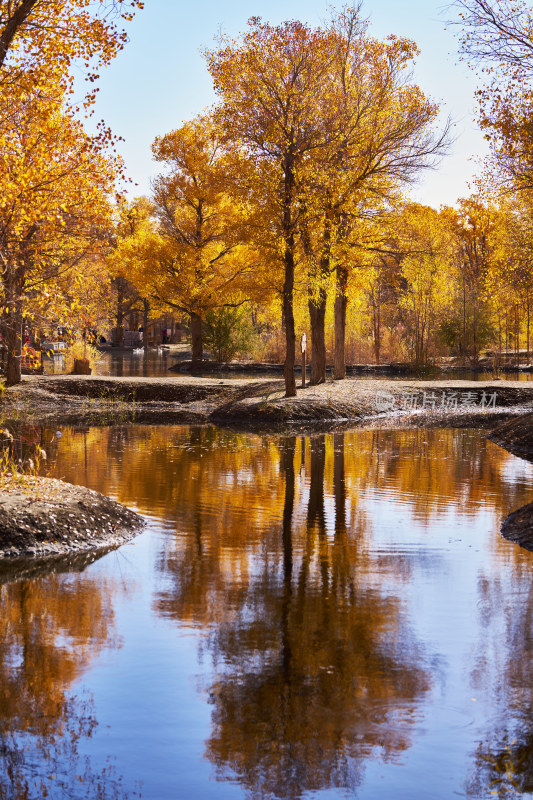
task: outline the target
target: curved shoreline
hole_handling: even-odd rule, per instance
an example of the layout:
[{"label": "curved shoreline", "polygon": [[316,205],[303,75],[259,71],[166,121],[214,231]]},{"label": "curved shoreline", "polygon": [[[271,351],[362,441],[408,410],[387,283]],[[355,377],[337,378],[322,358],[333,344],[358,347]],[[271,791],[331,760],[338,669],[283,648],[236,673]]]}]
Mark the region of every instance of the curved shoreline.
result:
[{"label": "curved shoreline", "polygon": [[69,554],[99,549],[117,547],[130,539],[142,529],[144,521],[141,516],[104,495],[85,487],[71,484],[52,478],[14,475],[6,477],[0,490],[0,560],[27,557],[45,557]]},{"label": "curved shoreline", "polygon": [[533,552],[533,503],[529,503],[510,513],[504,520],[500,528],[501,534],[505,539],[520,546],[525,549]]}]

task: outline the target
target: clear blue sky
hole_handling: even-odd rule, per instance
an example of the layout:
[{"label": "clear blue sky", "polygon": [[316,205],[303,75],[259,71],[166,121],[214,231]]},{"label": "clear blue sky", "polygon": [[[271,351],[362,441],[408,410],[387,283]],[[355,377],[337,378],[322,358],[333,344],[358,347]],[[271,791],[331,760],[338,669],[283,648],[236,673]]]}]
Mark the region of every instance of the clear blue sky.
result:
[{"label": "clear blue sky", "polygon": [[[145,0],[145,8],[128,27],[130,42],[116,60],[103,74],[95,113],[127,140],[120,147],[130,177],[137,183],[131,195],[149,193],[150,180],[159,167],[151,159],[150,146],[154,138],[175,128],[213,103],[215,99],[209,75],[200,52],[202,48],[212,46],[214,37],[220,29],[233,36],[245,29],[249,16],[260,16],[273,23],[296,18],[318,25],[328,16],[328,5],[320,0],[273,0],[230,0],[225,4],[207,0],[187,4],[179,0]],[[474,122],[474,79],[465,65],[458,63],[456,38],[445,23],[447,14],[439,0],[367,0],[362,12],[371,19],[370,33],[380,39],[391,33],[415,39],[421,51],[415,67],[415,79],[422,89],[441,105],[444,117],[450,113],[456,124],[454,131],[456,141],[449,156],[441,164],[438,171],[426,173],[410,193],[413,199],[437,207],[442,204],[453,204],[457,198],[470,192],[467,183],[478,169],[472,159],[486,152],[485,144]]]}]

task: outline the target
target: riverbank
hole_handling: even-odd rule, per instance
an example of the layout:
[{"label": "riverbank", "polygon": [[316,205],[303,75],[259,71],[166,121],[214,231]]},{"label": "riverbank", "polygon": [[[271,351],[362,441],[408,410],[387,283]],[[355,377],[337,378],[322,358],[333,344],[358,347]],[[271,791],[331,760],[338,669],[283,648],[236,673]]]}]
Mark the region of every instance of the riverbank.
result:
[{"label": "riverbank", "polygon": [[15,475],[4,477],[0,491],[0,560],[27,557],[48,557],[116,547],[126,542],[143,527],[144,522],[141,516],[98,492],[51,478]]},{"label": "riverbank", "polygon": [[58,424],[112,424],[117,422],[215,424],[236,426],[257,430],[277,430],[297,426],[303,429],[323,426],[364,424],[391,425],[414,425],[420,427],[494,427],[504,421],[533,409],[533,385],[519,381],[403,380],[347,379],[299,389],[296,398],[284,398],[284,382],[276,378],[254,379],[218,379],[187,376],[156,378],[116,378],[93,376],[32,376],[25,379],[20,385],[6,390],[0,405],[0,416],[6,422],[17,419],[28,422],[54,422]]},{"label": "riverbank", "polygon": [[507,420],[490,433],[489,438],[497,444],[512,453],[521,457],[533,460],[533,413],[527,413]]},{"label": "riverbank", "polygon": [[[252,379],[223,380],[185,376],[169,378],[115,378],[92,376],[32,376],[4,392],[0,405],[1,424],[10,431],[27,424],[55,424],[111,425],[131,422],[152,424],[209,423],[259,431],[339,429],[349,427],[476,427],[490,431],[493,440],[515,453],[504,431],[518,429],[533,442],[533,386],[522,382],[441,380],[437,381],[350,379],[299,389],[296,398],[285,398],[283,381],[273,378],[260,381]],[[143,525],[140,517],[105,497],[82,487],[42,478],[27,478],[23,484],[14,480],[0,491],[0,558],[55,556],[121,545]]]},{"label": "riverbank", "polygon": [[521,507],[507,516],[503,522],[501,528],[501,533],[504,538],[530,551],[533,551],[533,502]]}]

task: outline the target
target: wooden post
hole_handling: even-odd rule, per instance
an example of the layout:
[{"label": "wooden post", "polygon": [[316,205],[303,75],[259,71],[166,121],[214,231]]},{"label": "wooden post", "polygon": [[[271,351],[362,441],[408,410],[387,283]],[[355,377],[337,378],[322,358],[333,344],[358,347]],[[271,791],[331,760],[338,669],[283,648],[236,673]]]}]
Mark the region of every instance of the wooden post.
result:
[{"label": "wooden post", "polygon": [[302,335],[301,340],[302,364],[302,388],[305,388],[306,372],[306,335],[305,331]]}]

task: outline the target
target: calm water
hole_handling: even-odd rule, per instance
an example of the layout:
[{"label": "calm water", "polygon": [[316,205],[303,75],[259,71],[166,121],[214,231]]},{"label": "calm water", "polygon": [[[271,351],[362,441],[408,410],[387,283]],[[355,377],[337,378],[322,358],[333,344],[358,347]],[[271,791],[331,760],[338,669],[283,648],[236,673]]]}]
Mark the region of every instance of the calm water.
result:
[{"label": "calm water", "polygon": [[33,431],[34,438],[44,442],[54,474],[108,493],[148,516],[148,529],[131,544],[89,563],[86,557],[39,571],[0,573],[0,798],[148,798],[152,800],[266,798],[402,800],[531,796],[533,792],[533,555],[499,538],[499,524],[509,511],[533,500],[533,466],[504,452],[474,431],[357,431],[308,437],[252,436],[208,427],[152,427],[70,429]]},{"label": "calm water", "polygon": [[178,360],[176,355],[171,355],[169,350],[162,348],[156,350],[151,348],[145,356],[144,351],[130,352],[115,352],[101,353],[95,369],[95,374],[106,376],[121,377],[149,377],[172,376],[177,373],[169,372],[169,368]]},{"label": "calm water", "polygon": [[[161,348],[157,350],[151,348],[146,355],[141,351],[134,352],[130,351],[102,352],[95,366],[95,374],[103,376],[122,377],[175,377],[180,374],[168,369],[179,361],[178,354],[174,351]],[[433,380],[437,379],[490,381],[495,378],[491,371],[482,373],[469,370],[438,374],[430,373],[417,376],[417,380]],[[65,373],[65,357],[57,356],[43,360],[45,374]],[[204,377],[211,377],[228,379],[237,378],[251,378],[264,379],[266,373],[206,372]],[[533,373],[519,372],[506,373],[502,372],[498,376],[501,380],[528,381],[533,380]],[[389,380],[393,379],[406,380],[410,376],[384,376],[371,375],[349,376],[353,380],[373,378]],[[271,375],[280,379],[282,375],[277,373]]]}]

